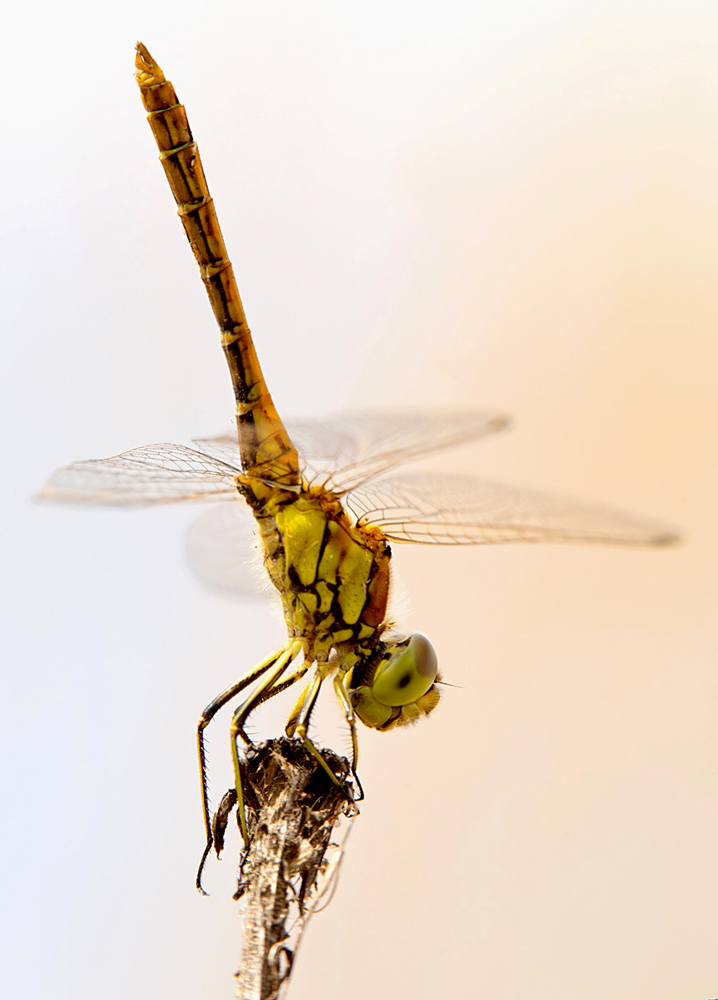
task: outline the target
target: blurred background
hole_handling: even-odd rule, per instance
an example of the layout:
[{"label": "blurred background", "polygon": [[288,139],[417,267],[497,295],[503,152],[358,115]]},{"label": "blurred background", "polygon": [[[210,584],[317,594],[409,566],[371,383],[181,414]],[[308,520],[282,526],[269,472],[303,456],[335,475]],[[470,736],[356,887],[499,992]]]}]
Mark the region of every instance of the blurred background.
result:
[{"label": "blurred background", "polygon": [[[672,1000],[718,997],[716,843],[718,839],[717,630],[718,5],[710,2],[424,2],[125,2],[121,5],[39,2],[6,14],[3,77],[2,321],[3,581],[3,976],[8,996],[61,1000],[231,997],[240,940],[233,885],[237,840],[208,871],[208,900],[192,884],[203,839],[193,733],[200,708],[282,640],[282,623],[266,604],[210,593],[190,575],[183,552],[190,507],[131,511],[42,506],[29,499],[56,466],[154,441],[181,441],[225,429],[232,415],[231,391],[209,306],[174,209],[133,80],[133,42],[144,40],[188,106],[265,373],[281,413],[303,416],[356,406],[494,406],[516,417],[511,431],[426,463],[615,504],[677,524],[686,544],[664,552],[577,547],[395,548],[395,564],[409,599],[400,624],[431,636],[450,687],[434,717],[408,732],[359,734],[365,795],[333,902],[309,924],[289,999],[491,996],[493,1000],[627,997]],[[228,785],[225,718],[211,736],[215,800]],[[347,737],[329,705],[321,734],[342,751]],[[257,736],[280,730],[282,706],[257,721]]]}]

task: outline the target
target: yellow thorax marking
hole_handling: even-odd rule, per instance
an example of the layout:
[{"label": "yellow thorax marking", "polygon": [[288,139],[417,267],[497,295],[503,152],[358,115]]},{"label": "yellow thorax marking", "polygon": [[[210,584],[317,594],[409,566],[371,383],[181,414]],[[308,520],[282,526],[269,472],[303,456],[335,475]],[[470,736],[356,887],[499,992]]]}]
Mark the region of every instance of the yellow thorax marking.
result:
[{"label": "yellow thorax marking", "polygon": [[287,571],[294,569],[300,582],[307,587],[315,581],[322,543],[327,520],[325,513],[307,498],[300,497],[297,501],[278,512],[275,519],[278,529],[283,537],[287,563]]},{"label": "yellow thorax marking", "polygon": [[[371,532],[365,539],[363,531],[352,528],[337,499],[324,491],[306,492],[294,501],[271,511],[282,544],[284,559],[283,573],[288,591],[292,591],[292,574],[301,587],[311,588],[312,592],[296,592],[290,601],[296,624],[303,628],[317,612],[324,614],[330,611],[335,596],[341,612],[341,625],[352,626],[358,622],[367,603],[369,582],[376,559],[376,540]],[[276,546],[266,546],[265,553],[276,564]],[[343,639],[352,636],[351,629],[346,636],[341,633]]]}]

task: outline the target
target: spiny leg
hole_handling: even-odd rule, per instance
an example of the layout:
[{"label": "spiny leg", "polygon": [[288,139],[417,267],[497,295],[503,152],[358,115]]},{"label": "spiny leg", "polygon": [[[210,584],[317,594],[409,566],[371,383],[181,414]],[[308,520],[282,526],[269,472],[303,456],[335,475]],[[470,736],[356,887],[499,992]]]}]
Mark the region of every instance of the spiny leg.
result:
[{"label": "spiny leg", "polygon": [[206,757],[204,738],[204,731],[219,710],[250,684],[272,667],[287,650],[286,645],[273,653],[237,682],[218,695],[204,710],[199,719],[197,731],[197,744],[200,774],[203,814],[206,836],[206,844],[198,871],[196,883],[200,892],[204,893],[201,884],[201,875],[206,859],[213,844],[208,788]]},{"label": "spiny leg", "polygon": [[[296,640],[287,644],[269,666],[272,669],[233,712],[231,728],[235,736],[240,736],[248,747],[253,745],[251,740],[244,731],[244,724],[249,716],[258,706],[289,685],[283,681],[279,682],[284,671],[301,650],[302,646],[300,641]],[[301,667],[292,672],[292,677],[294,681],[300,678],[307,669]],[[255,679],[260,673],[255,673]]]},{"label": "spiny leg", "polygon": [[269,699],[282,692],[292,686],[305,675],[311,664],[310,662],[304,661],[300,666],[295,669],[287,676],[283,678],[269,689],[264,691],[261,696],[257,699],[252,708],[253,711]]},{"label": "spiny leg", "polygon": [[321,665],[305,690],[302,697],[293,710],[287,723],[286,730],[288,736],[298,736],[319,763],[335,785],[340,788],[345,787],[327,763],[319,750],[307,734],[310,719],[314,708],[323,682],[326,676],[321,670]]},{"label": "spiny leg", "polygon": [[[295,641],[287,645],[281,654],[271,666],[270,672],[234,712],[230,728],[231,749],[237,795],[237,808],[241,832],[245,844],[249,843],[242,786],[241,768],[236,740],[240,735],[247,745],[253,745],[244,731],[244,725],[249,715],[257,706],[289,685],[281,683],[277,684],[285,670],[302,649],[301,642]],[[300,667],[295,673],[293,680],[299,679],[303,672]]]},{"label": "spiny leg", "polygon": [[352,770],[356,778],[356,770],[358,762],[358,743],[356,729],[356,721],[354,711],[345,688],[343,678],[336,676],[334,679],[334,690],[344,712],[345,718],[350,730],[352,745]]}]

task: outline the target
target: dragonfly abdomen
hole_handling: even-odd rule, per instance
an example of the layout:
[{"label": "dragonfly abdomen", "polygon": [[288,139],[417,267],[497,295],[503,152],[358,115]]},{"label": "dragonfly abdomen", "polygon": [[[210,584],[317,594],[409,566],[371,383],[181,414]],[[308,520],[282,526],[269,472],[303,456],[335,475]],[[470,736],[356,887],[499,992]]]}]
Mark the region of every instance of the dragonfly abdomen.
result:
[{"label": "dragonfly abdomen", "polygon": [[144,46],[138,42],[136,58],[137,79],[149,122],[160,152],[160,158],[177,206],[181,221],[199,267],[221,335],[222,344],[231,375],[236,401],[236,414],[243,469],[249,475],[296,487],[300,481],[298,455],[274,406],[260,366],[197,147],[194,141],[184,107],[180,104],[173,86]]}]

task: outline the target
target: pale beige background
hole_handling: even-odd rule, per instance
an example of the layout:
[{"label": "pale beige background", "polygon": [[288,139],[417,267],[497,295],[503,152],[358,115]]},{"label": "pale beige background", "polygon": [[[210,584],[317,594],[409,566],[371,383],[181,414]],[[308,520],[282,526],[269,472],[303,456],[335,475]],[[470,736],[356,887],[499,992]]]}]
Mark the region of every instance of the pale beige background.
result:
[{"label": "pale beige background", "polygon": [[[718,261],[718,7],[713,3],[472,3],[149,3],[109,6],[77,2],[19,6],[3,24],[3,431],[5,679],[4,713],[3,980],[8,996],[60,1000],[229,997],[238,948],[231,857],[209,871],[210,900],[197,897],[192,879],[201,839],[192,732],[199,708],[276,643],[282,627],[265,607],[216,597],[194,581],[182,560],[187,509],[126,512],[41,508],[26,501],[54,466],[152,441],[187,439],[225,426],[232,402],[216,333],[160,169],[132,78],[132,46],[141,36],[168,72],[189,107],[268,379],[283,413],[318,414],[343,405],[495,405],[516,415],[512,432],[433,463],[615,503],[676,522],[688,539],[678,551],[649,552],[554,547],[396,551],[396,562],[411,603],[403,622],[432,636],[451,688],[433,719],[407,733],[361,733],[361,774],[367,794],[332,905],[310,925],[289,999],[490,997],[494,1000],[707,1000],[718,996],[718,766],[716,665]],[[218,793],[225,785],[226,736],[220,724],[212,742]],[[331,714],[324,732],[342,748],[345,739]]]}]

